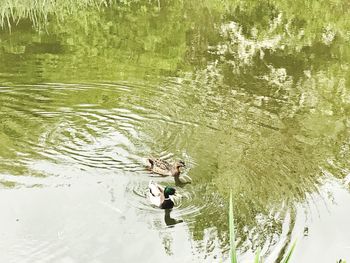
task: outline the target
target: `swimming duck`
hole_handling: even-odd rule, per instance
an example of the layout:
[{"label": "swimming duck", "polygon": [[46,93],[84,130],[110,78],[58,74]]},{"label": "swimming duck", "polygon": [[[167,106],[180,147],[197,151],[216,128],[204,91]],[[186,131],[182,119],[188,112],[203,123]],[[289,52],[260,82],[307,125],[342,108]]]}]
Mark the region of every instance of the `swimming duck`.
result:
[{"label": "swimming duck", "polygon": [[181,172],[180,169],[180,168],[185,167],[185,163],[182,161],[176,161],[175,163],[171,164],[168,162],[167,161],[156,158],[148,158],[147,160],[149,163],[149,169],[153,172],[159,174],[163,176],[168,176],[170,175],[174,177],[179,177]]},{"label": "swimming duck", "polygon": [[168,186],[164,188],[151,180],[149,183],[149,189],[148,198],[151,203],[152,204],[162,209],[170,209],[174,207],[174,201],[172,200],[170,196],[175,195],[176,191],[176,189],[172,187]]}]

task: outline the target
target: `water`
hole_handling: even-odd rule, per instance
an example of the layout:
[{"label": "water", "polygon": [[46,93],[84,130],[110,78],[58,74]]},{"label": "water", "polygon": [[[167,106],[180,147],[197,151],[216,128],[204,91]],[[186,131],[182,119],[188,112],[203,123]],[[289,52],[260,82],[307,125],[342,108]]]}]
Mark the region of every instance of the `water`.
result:
[{"label": "water", "polygon": [[[106,4],[98,7],[89,2],[78,5],[71,1],[58,6],[41,3],[37,6],[21,5],[8,1],[18,12],[10,12],[7,5],[0,6],[11,27],[5,23],[1,32],[0,86],[0,237],[0,262],[7,262],[178,262],[228,262],[228,196],[232,189],[238,241],[239,260],[250,263],[259,246],[267,262],[278,262],[292,242],[297,239],[297,245],[292,262],[310,261],[331,262],[341,258],[349,260],[349,178],[349,74],[348,21],[344,18],[348,8],[342,3],[299,2],[299,7],[277,2],[271,3],[253,2],[249,7],[240,2],[174,3],[144,1]],[[146,198],[148,181],[152,179],[163,185],[174,185],[172,178],[154,178],[144,167],[146,158],[152,154],[171,161],[181,159],[187,163],[183,173],[192,178],[193,183],[176,187],[182,197],[170,213],[151,207]],[[320,254],[327,249],[327,256]]]}]

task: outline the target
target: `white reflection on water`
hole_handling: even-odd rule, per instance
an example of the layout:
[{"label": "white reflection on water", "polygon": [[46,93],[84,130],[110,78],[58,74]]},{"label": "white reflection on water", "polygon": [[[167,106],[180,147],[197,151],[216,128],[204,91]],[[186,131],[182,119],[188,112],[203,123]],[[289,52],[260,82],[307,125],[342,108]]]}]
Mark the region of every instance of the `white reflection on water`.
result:
[{"label": "white reflection on water", "polygon": [[[108,171],[103,174],[97,174],[97,170],[92,169],[85,171],[67,166],[54,164],[47,162],[40,162],[31,166],[37,169],[43,169],[47,172],[52,171],[52,176],[39,178],[33,177],[2,175],[2,180],[14,180],[19,183],[16,188],[0,190],[0,209],[1,213],[0,226],[0,262],[14,263],[61,262],[59,263],[76,262],[138,262],[142,257],[142,262],[159,262],[165,259],[169,262],[197,262],[198,255],[193,255],[192,250],[194,245],[188,237],[189,231],[186,224],[178,224],[175,229],[167,227],[164,221],[164,210],[151,210],[143,211],[136,206],[129,204],[135,202],[130,194],[125,194],[128,184],[133,180],[144,182],[146,188],[148,176],[140,175],[135,179],[130,179],[131,175],[118,174]],[[212,245],[218,249],[217,244]]]}]

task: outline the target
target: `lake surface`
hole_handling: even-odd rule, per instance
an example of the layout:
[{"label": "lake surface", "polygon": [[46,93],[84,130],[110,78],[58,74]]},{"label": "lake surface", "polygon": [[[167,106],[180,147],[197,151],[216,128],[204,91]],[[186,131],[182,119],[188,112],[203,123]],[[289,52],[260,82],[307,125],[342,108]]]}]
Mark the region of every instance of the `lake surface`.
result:
[{"label": "lake surface", "polygon": [[[240,1],[63,1],[59,5],[52,1],[38,0],[29,5],[10,0],[1,5],[0,65],[0,262],[15,263],[47,262],[64,263],[87,262],[229,262],[228,199],[231,190],[233,195],[239,262],[251,262],[259,246],[266,262],[279,262],[295,239],[297,244],[291,262],[334,262],[341,258],[350,260],[350,161],[350,89],[349,85],[350,37],[349,5],[343,1],[322,2],[316,1],[253,1],[248,4]],[[176,185],[171,177],[155,178],[145,168],[145,159],[152,154],[170,161],[183,160],[187,165],[182,173],[192,178],[192,184],[175,186],[180,196],[174,209],[168,212],[152,207],[145,198],[150,178],[162,185]]]}]

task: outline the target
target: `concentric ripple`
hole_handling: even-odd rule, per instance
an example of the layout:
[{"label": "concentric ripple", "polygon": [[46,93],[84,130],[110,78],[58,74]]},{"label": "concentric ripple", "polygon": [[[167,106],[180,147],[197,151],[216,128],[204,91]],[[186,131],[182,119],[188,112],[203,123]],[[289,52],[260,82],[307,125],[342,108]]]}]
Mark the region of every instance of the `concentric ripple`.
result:
[{"label": "concentric ripple", "polygon": [[[140,221],[144,223],[137,226],[144,231],[158,231],[169,234],[177,223],[184,236],[190,235],[196,238],[195,245],[204,256],[228,250],[227,221],[227,203],[229,192],[233,191],[238,234],[241,238],[240,245],[243,252],[248,251],[254,246],[264,246],[267,255],[278,249],[277,256],[283,251],[297,215],[293,211],[293,202],[303,203],[309,193],[316,192],[321,183],[320,174],[332,177],[345,169],[342,159],[348,153],[348,143],[342,143],[341,158],[337,158],[331,150],[332,136],[348,137],[343,125],[339,124],[336,117],[327,117],[325,130],[335,125],[340,130],[331,130],[326,138],[320,131],[312,129],[313,121],[295,115],[296,109],[290,110],[290,105],[270,94],[253,95],[243,88],[219,87],[207,85],[199,80],[170,78],[159,83],[101,83],[79,84],[49,83],[37,85],[14,85],[0,89],[0,162],[0,187],[5,190],[38,189],[44,191],[48,187],[70,189],[75,177],[95,178],[90,181],[81,180],[83,186],[91,190],[87,196],[105,195],[105,199],[85,201],[81,211],[86,211],[90,201],[95,205],[91,209],[102,211],[96,220],[109,226],[108,218],[102,215],[106,209],[120,223],[126,222],[127,228]],[[159,157],[169,161],[182,160],[187,164],[181,174],[192,178],[192,184],[176,185],[172,177],[154,177],[145,168],[145,161],[148,156]],[[147,201],[147,185],[151,179],[162,185],[171,185],[177,188],[176,204],[170,213],[153,207]],[[63,257],[67,252],[62,244],[50,247],[37,242],[38,255],[49,254],[52,249],[63,252],[56,257]],[[101,243],[115,239],[108,235]],[[90,241],[93,236],[89,235],[81,242]],[[73,231],[78,237],[80,232],[73,227]],[[25,249],[29,240],[25,240],[22,244]],[[26,253],[37,253],[26,248]],[[114,179],[108,182],[104,175]],[[79,204],[81,200],[71,197]],[[321,173],[316,172],[322,167]]]},{"label": "concentric ripple", "polygon": [[[204,204],[196,205],[197,201],[196,199],[201,198],[197,196],[194,188],[187,185],[186,189],[177,187],[176,197],[174,197],[175,205],[171,212],[171,215],[183,221],[188,225],[195,221],[197,216],[199,215],[201,211],[205,206]],[[126,194],[128,198],[130,206],[134,207],[143,213],[154,214],[164,214],[164,210],[155,207],[149,202],[148,197],[148,183],[150,179],[148,175],[144,175],[144,178],[139,178],[139,180],[132,180],[128,185],[126,189]],[[164,186],[174,184],[173,179],[164,180],[164,178],[157,178],[151,177],[152,180]]]},{"label": "concentric ripple", "polygon": [[[114,169],[126,171],[142,171],[142,163],[147,151],[154,153],[154,146],[158,146],[160,151],[170,151],[183,143],[181,135],[172,131],[178,127],[191,125],[191,123],[179,119],[166,107],[164,112],[158,110],[160,105],[169,103],[172,99],[161,87],[157,90],[153,87],[144,88],[144,86],[128,84],[114,84],[110,83],[82,85],[54,83],[48,84],[7,87],[2,89],[1,98],[1,118],[2,122],[1,131],[4,137],[2,141],[9,141],[2,147],[4,154],[0,154],[1,158],[23,155],[26,158],[18,158],[25,164],[31,161],[42,158],[57,161],[59,160],[77,165],[95,168]],[[164,92],[163,99],[160,92]],[[156,94],[156,103],[153,102]]]}]

